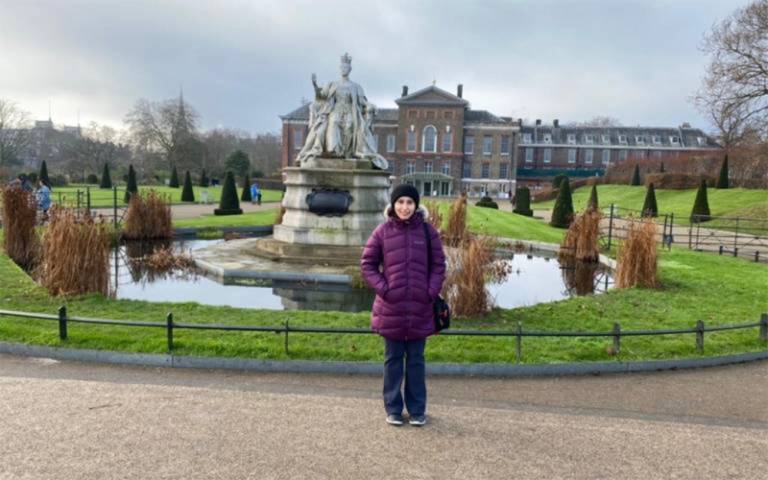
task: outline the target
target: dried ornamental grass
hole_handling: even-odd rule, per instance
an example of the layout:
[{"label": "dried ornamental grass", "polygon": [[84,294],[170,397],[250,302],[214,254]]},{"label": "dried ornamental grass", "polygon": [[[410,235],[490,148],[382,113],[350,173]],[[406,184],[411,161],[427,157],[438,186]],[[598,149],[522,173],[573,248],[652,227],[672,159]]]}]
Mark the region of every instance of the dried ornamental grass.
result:
[{"label": "dried ornamental grass", "polygon": [[466,241],[460,248],[450,248],[446,251],[448,267],[448,273],[444,286],[443,293],[450,306],[454,316],[472,316],[486,313],[493,307],[493,302],[486,288],[486,282],[500,282],[509,272],[506,262],[494,259],[493,255],[494,241],[488,238],[474,238]]},{"label": "dried ornamental grass", "polygon": [[588,262],[597,262],[599,258],[599,228],[601,217],[600,211],[590,208],[581,214],[576,216],[569,228],[561,244],[560,254],[571,256],[578,260]]},{"label": "dried ornamental grass", "polygon": [[173,234],[171,219],[171,210],[169,204],[163,196],[151,190],[144,195],[132,194],[125,217],[122,233],[123,238],[132,240],[163,239],[171,238]]},{"label": "dried ornamental grass", "polygon": [[651,220],[644,220],[630,222],[628,228],[626,237],[619,247],[615,283],[617,288],[630,288],[637,285],[649,288],[654,288],[658,286],[657,271],[657,245],[655,240],[656,226]]},{"label": "dried ornamental grass", "polygon": [[438,202],[434,201],[425,201],[424,205],[428,212],[428,217],[427,221],[439,232],[443,231],[442,230],[443,217],[440,211]]},{"label": "dried ornamental grass", "polygon": [[445,243],[450,246],[458,246],[462,244],[467,237],[467,199],[466,194],[463,194],[453,202],[449,209],[447,227],[445,233]]},{"label": "dried ornamental grass", "polygon": [[109,281],[109,246],[110,238],[106,222],[96,222],[88,216],[78,219],[74,212],[68,209],[53,209],[49,226],[43,237],[42,248],[44,262],[40,270],[40,279],[43,286],[53,295],[73,295],[96,292],[108,295]]},{"label": "dried ornamental grass", "polygon": [[40,243],[35,230],[37,210],[34,195],[18,187],[9,187],[2,190],[2,214],[4,233],[3,239],[5,252],[14,262],[23,268],[29,270],[33,269],[38,262],[40,251]]}]

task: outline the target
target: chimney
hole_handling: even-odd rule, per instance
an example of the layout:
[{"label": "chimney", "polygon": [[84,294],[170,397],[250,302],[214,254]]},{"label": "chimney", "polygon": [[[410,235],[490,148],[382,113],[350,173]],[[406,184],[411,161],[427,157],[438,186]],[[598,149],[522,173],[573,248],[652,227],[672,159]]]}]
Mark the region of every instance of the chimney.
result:
[{"label": "chimney", "polygon": [[403,85],[402,88],[402,92],[401,97],[404,97],[408,95],[408,87],[407,85]]},{"label": "chimney", "polygon": [[523,124],[523,120],[522,118],[518,118],[518,122],[521,127]]},{"label": "chimney", "polygon": [[459,98],[463,98],[463,84],[458,84],[457,87],[457,95]]},{"label": "chimney", "polygon": [[555,128],[559,128],[559,119],[554,119],[553,122],[553,127]]},{"label": "chimney", "polygon": [[535,124],[537,126],[541,126],[542,122],[541,119],[536,119]]}]

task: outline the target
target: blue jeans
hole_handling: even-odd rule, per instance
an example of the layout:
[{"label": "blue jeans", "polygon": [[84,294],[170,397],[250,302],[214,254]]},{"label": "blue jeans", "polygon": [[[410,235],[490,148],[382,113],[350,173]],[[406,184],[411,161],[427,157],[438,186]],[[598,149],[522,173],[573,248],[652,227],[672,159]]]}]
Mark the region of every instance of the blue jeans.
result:
[{"label": "blue jeans", "polygon": [[385,409],[387,414],[402,414],[404,405],[401,387],[405,375],[405,406],[410,415],[425,415],[427,395],[425,379],[425,365],[424,352],[426,340],[396,341],[385,338],[385,356],[383,394]]}]

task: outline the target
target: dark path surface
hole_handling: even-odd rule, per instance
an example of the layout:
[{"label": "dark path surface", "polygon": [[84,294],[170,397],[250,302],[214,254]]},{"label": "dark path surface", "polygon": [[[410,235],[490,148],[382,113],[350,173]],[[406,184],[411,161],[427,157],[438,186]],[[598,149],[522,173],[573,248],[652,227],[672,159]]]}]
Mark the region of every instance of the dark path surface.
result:
[{"label": "dark path surface", "polygon": [[72,363],[0,355],[0,478],[554,478],[764,478],[768,460],[768,363],[664,373],[527,379],[437,378],[429,380],[429,424],[424,428],[386,426],[379,396],[379,377],[265,374],[161,369]]}]

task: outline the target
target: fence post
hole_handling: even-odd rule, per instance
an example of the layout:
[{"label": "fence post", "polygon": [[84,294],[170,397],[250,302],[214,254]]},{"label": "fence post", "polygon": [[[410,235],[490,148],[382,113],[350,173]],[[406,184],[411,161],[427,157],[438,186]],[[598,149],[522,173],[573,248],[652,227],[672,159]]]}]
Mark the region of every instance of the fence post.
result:
[{"label": "fence post", "polygon": [[67,329],[67,313],[66,306],[61,306],[58,310],[59,332],[60,340],[67,340],[68,336]]},{"label": "fence post", "polygon": [[754,254],[755,260],[755,262],[759,262],[759,251],[755,251],[755,256]]},{"label": "fence post", "polygon": [[609,227],[608,234],[608,250],[612,249],[611,248],[612,238],[612,232],[614,213],[614,204],[612,203],[610,207]]},{"label": "fence post", "polygon": [[702,353],[704,346],[704,323],[702,320],[698,320],[696,324],[696,348],[697,352]]},{"label": "fence post", "polygon": [[166,318],[167,340],[169,354],[173,349],[173,330],[174,326],[173,321],[173,313],[169,312]]},{"label": "fence post", "polygon": [[289,325],[289,321],[285,319],[284,326],[284,348],[286,355],[289,355],[288,337]]},{"label": "fence post", "polygon": [[516,361],[519,363],[522,357],[522,322],[518,320],[517,324],[516,347]]},{"label": "fence post", "polygon": [[724,250],[724,246],[722,245],[720,245],[719,248],[719,255],[722,255]]},{"label": "fence post", "polygon": [[696,217],[692,215],[691,221],[689,225],[688,240],[688,247],[690,251],[692,248],[692,242],[693,230],[692,232],[693,226],[693,222]]},{"label": "fence post", "polygon": [[669,249],[671,249],[671,246],[674,241],[674,234],[673,230],[674,226],[674,212],[670,213],[670,223],[669,244]]},{"label": "fence post", "polygon": [[91,202],[90,187],[86,187],[86,206],[89,217],[91,213]]},{"label": "fence post", "polygon": [[764,313],[761,315],[760,326],[760,340],[764,342],[768,342],[768,313]]},{"label": "fence post", "polygon": [[78,189],[76,191],[76,210],[78,213],[79,216],[81,201],[81,191],[82,190]]},{"label": "fence post", "polygon": [[617,355],[620,353],[621,345],[621,330],[620,325],[617,321],[613,327],[613,344],[614,354]]},{"label": "fence post", "polygon": [[661,240],[662,248],[667,243],[666,241],[667,235],[666,237],[668,218],[668,214],[665,214],[664,217],[663,234],[662,232]]},{"label": "fence post", "polygon": [[113,186],[113,224],[115,232],[117,232],[117,186]]},{"label": "fence post", "polygon": [[[735,252],[737,251],[738,243],[739,221],[739,217],[736,217],[736,223],[734,237],[734,253]],[[736,253],[733,254],[735,255],[733,256],[737,256]]]}]

